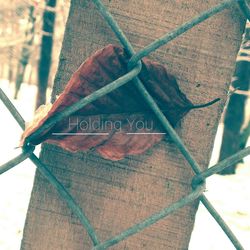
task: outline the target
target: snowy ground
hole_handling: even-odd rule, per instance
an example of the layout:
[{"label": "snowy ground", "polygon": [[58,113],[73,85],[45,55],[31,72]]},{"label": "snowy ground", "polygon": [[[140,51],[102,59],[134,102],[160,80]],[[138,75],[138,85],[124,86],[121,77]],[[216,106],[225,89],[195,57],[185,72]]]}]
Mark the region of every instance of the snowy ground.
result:
[{"label": "snowy ground", "polygon": [[[229,225],[239,239],[246,250],[250,248],[250,156],[245,159],[245,164],[241,164],[238,169],[236,175],[230,176],[221,176],[217,175],[210,177],[207,181],[207,196]],[[18,250],[20,246],[25,218],[34,177],[35,167],[28,159],[16,167],[0,176],[0,195],[1,199],[0,206],[0,250]],[[205,209],[200,205],[193,234],[190,245],[189,250],[209,250],[234,249],[227,238]],[[0,164],[2,164],[20,152],[20,151],[14,148],[18,145],[18,139],[22,131],[0,101],[0,139]],[[26,120],[31,120],[34,109],[34,101],[36,92],[36,88],[32,86],[23,85],[20,94],[20,99],[13,102]],[[10,89],[8,83],[1,81],[0,86],[9,96],[13,95],[12,89]],[[217,141],[214,158],[218,152],[219,140]]]}]

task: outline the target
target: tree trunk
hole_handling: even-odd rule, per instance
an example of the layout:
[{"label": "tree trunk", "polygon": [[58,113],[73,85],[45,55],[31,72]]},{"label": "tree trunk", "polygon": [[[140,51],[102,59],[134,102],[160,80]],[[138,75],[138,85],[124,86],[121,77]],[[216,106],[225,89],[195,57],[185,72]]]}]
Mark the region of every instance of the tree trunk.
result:
[{"label": "tree trunk", "polygon": [[38,69],[38,91],[37,95],[36,106],[37,108],[41,105],[46,103],[46,91],[48,86],[48,82],[51,64],[52,58],[53,38],[54,28],[55,18],[55,14],[56,0],[50,0],[46,1],[46,7],[44,11],[43,18],[43,32],[41,45],[40,56],[39,64]]},{"label": "tree trunk", "polygon": [[[140,156],[131,156],[116,162],[105,160],[92,151],[74,154],[65,151],[55,146],[44,144],[40,158],[66,187],[85,211],[101,240],[107,239],[176,201],[191,191],[190,183],[193,176],[191,169],[173,143],[168,138]],[[203,169],[207,167],[212,149],[217,126],[226,98],[226,94],[231,77],[243,29],[243,23],[238,12],[230,9],[203,23],[150,55],[150,58],[166,65],[169,71],[177,77],[180,87],[194,103],[203,103],[219,96],[223,100],[218,104],[202,110],[191,111],[176,130]],[[68,209],[65,203],[44,177],[37,172],[27,216],[22,245],[23,250],[90,249],[92,245],[85,231],[76,217]],[[129,1],[103,1],[116,19],[137,51],[138,50],[195,15],[211,7],[221,1],[199,1],[193,0],[187,1]],[[53,101],[62,90],[72,74],[84,60],[98,49],[110,43],[118,43],[117,39],[102,18],[91,1],[72,1],[63,43],[58,71],[55,79]],[[143,231],[115,245],[112,249],[142,249],[146,250],[187,249],[193,225],[198,202],[194,202]]]},{"label": "tree trunk", "polygon": [[[249,48],[250,36],[250,23],[247,21],[245,32],[240,50],[238,54],[235,70],[232,83],[233,91],[234,91],[230,97],[225,113],[224,120],[224,128],[221,147],[219,160],[222,160],[231,155],[244,148],[245,148],[249,134],[249,128],[243,129],[243,126],[245,122],[246,102],[249,96],[248,92],[250,85],[250,52]],[[235,173],[236,163],[220,172],[222,174],[231,174]]]}]

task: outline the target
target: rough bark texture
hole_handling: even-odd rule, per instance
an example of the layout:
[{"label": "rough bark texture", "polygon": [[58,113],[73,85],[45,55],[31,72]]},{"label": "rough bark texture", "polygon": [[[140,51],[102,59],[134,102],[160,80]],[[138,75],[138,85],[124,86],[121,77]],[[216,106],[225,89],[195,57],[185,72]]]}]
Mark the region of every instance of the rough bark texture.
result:
[{"label": "rough bark texture", "polygon": [[[103,159],[93,152],[74,154],[68,153],[57,147],[45,144],[42,149],[41,158],[51,170],[73,195],[89,217],[101,240],[109,238],[170,204],[191,191],[190,182],[193,174],[185,160],[171,141],[165,140],[142,155],[127,157],[121,161],[115,162]],[[189,32],[156,51],[150,57],[165,65],[169,71],[177,77],[182,91],[195,103],[202,103],[217,97],[221,97],[223,101],[216,105],[197,111],[191,111],[180,124],[177,131],[198,162],[203,168],[207,167],[219,118],[223,108],[234,65],[235,58],[239,47],[243,26],[238,11],[227,10],[222,13],[196,27]],[[91,243],[79,221],[69,210],[61,198],[44,177],[37,173],[35,181],[25,227],[22,248],[26,250],[34,249],[38,250],[73,249],[91,249]],[[134,46],[137,50],[194,16],[221,1],[200,1],[194,0],[188,1],[147,1],[104,1]],[[118,43],[117,39],[98,13],[90,1],[73,1],[71,7],[60,58],[60,62],[54,86],[53,98],[63,90],[71,75],[88,56],[98,49],[109,43]],[[187,249],[194,221],[197,203],[192,203],[156,224],[111,248],[114,249],[149,249]]]}]

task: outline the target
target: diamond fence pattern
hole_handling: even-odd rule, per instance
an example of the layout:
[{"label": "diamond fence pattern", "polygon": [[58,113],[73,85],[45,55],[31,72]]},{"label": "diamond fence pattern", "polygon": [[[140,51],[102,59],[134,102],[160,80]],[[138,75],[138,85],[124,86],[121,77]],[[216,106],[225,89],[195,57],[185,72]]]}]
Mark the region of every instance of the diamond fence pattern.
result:
[{"label": "diamond fence pattern", "polygon": [[[161,46],[166,44],[191,28],[223,10],[232,6],[239,6],[247,18],[250,20],[250,9],[246,0],[226,0],[190,20],[142,49],[136,53],[128,40],[110,13],[103,4],[101,0],[92,0],[98,10],[120,41],[131,57],[128,66],[128,73],[84,98],[53,117],[35,132],[29,136],[21,154],[8,162],[0,166],[0,175],[28,158],[35,164],[37,168],[49,181],[55,188],[77,217],[86,230],[93,244],[92,250],[97,250],[106,249],[116,244],[132,235],[137,233],[169,215],[178,209],[183,207],[194,200],[199,199],[221,227],[236,249],[244,249],[238,240],[219,214],[213,207],[203,193],[205,189],[205,180],[210,176],[237,162],[241,159],[250,154],[250,146],[244,149],[202,172],[200,167],[159,108],[138,77],[137,77],[141,69],[141,59],[149,54]],[[117,235],[103,242],[100,242],[96,233],[84,211],[65,188],[33,152],[35,147],[28,142],[43,131],[49,128],[59,121],[90,103],[129,82],[132,79],[135,86],[140,92],[141,96],[150,107],[166,131],[174,142],[189,164],[195,174],[192,180],[192,192],[171,205],[154,214]],[[0,98],[22,129],[25,129],[25,121],[2,90],[0,88]]]}]

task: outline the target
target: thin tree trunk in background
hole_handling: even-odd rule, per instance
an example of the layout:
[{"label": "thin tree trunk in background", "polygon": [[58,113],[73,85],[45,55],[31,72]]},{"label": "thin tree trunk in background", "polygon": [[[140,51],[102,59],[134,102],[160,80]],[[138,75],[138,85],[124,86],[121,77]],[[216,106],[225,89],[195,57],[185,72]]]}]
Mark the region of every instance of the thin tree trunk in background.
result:
[{"label": "thin tree trunk in background", "polygon": [[15,87],[15,91],[14,98],[16,99],[22,83],[24,78],[25,70],[29,60],[31,52],[31,47],[33,43],[34,37],[35,23],[34,10],[34,6],[30,6],[29,9],[29,20],[28,25],[32,24],[31,25],[31,27],[27,32],[27,37],[30,36],[30,38],[25,42],[24,43],[22,50],[21,55],[17,68],[16,80]]},{"label": "thin tree trunk in background", "polygon": [[13,46],[12,46],[10,47],[9,48],[9,56],[8,60],[9,58],[8,67],[8,77],[9,83],[11,83],[13,79]]},{"label": "thin tree trunk in background", "polygon": [[[13,54],[14,48],[15,47],[11,46],[7,49],[9,50],[8,54],[9,52],[8,61],[8,77],[7,75],[9,83],[11,83],[13,79]],[[13,24],[12,22],[11,28],[13,33],[15,32],[13,25]],[[12,19],[16,17],[14,17],[14,12],[11,12]]]},{"label": "thin tree trunk in background", "polygon": [[[247,21],[245,32],[242,43],[241,48],[238,54],[232,85],[234,93],[230,97],[225,113],[224,120],[224,129],[220,154],[219,160],[222,160],[231,155],[244,148],[246,144],[249,134],[249,128],[242,129],[245,119],[246,102],[248,98],[248,92],[250,84],[250,23]],[[236,163],[228,168],[223,170],[220,174],[231,174],[235,173]]]},{"label": "thin tree trunk in background", "polygon": [[39,106],[46,103],[46,91],[47,89],[50,70],[52,57],[53,39],[54,28],[55,18],[55,13],[54,9],[56,5],[56,0],[48,0],[46,4],[46,5],[43,16],[43,32],[41,45],[40,58],[38,69],[38,90],[36,103],[36,107],[40,107]]}]

